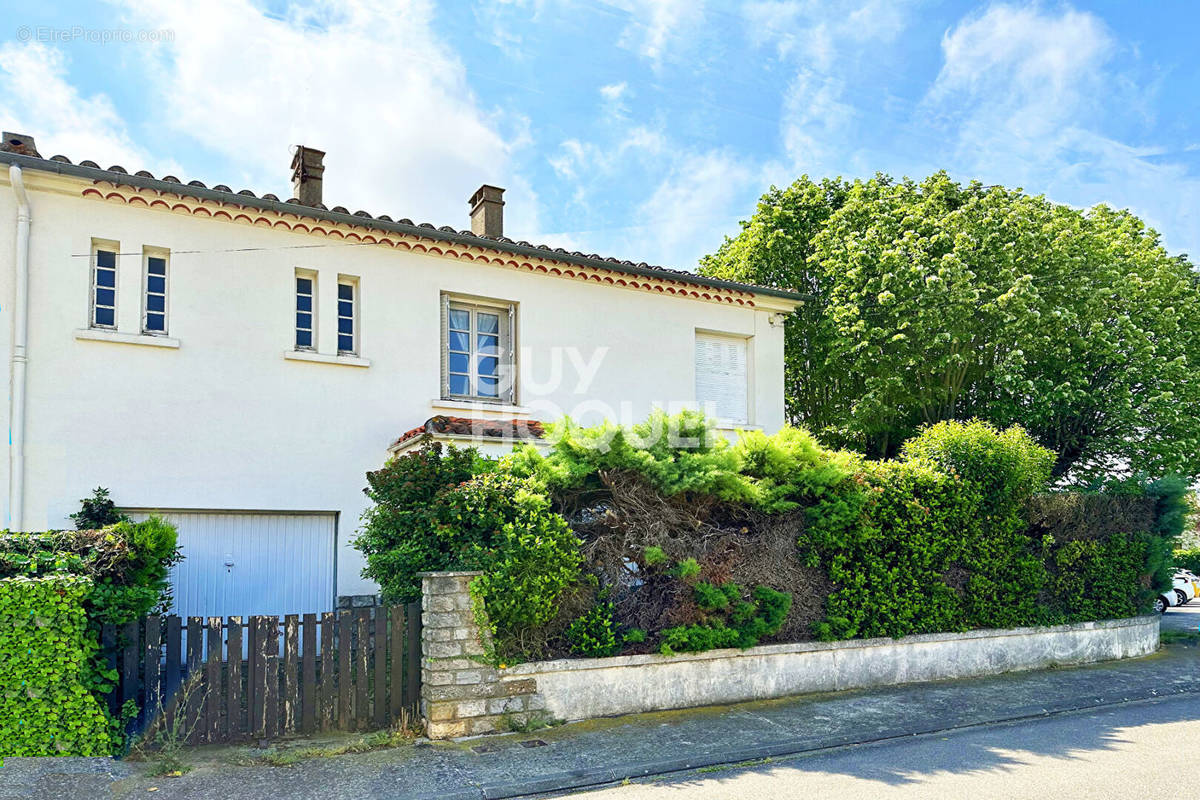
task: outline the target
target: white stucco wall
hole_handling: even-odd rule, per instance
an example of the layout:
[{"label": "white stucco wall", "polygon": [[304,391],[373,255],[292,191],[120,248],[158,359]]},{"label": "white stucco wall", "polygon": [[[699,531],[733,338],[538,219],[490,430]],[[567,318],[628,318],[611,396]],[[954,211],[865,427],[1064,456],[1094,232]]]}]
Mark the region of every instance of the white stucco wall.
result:
[{"label": "white stucco wall", "polygon": [[[25,518],[27,530],[69,526],[68,515],[94,486],[105,485],[121,506],[149,508],[338,511],[338,594],[368,593],[373,587],[359,576],[361,560],[350,544],[364,505],[364,473],[384,462],[388,444],[435,413],[464,414],[432,405],[440,390],[439,293],[454,292],[518,303],[517,336],[522,352],[519,402],[530,408],[530,417],[550,420],[588,400],[601,402],[582,416],[593,421],[603,407],[636,422],[658,404],[673,408],[694,399],[693,344],[697,328],[751,337],[751,423],[772,431],[783,423],[783,336],[768,310],[739,308],[379,247],[340,244],[325,238],[79,197],[83,184],[25,170],[33,207],[30,292]],[[119,330],[137,334],[141,318],[141,248],[148,245],[170,249],[169,335],[180,342],[178,349],[78,340],[74,332],[87,327],[91,238],[120,242],[118,305]],[[333,353],[337,276],[344,273],[360,278],[360,349],[370,368],[285,360],[294,338],[294,269],[319,272],[319,351]],[[10,338],[15,204],[5,173],[0,179],[0,340],[6,355]],[[544,383],[553,372],[555,348],[573,348],[587,361],[599,346],[609,349],[590,387],[576,394],[575,371],[564,357],[562,385],[537,398],[525,389],[533,379]]]}]

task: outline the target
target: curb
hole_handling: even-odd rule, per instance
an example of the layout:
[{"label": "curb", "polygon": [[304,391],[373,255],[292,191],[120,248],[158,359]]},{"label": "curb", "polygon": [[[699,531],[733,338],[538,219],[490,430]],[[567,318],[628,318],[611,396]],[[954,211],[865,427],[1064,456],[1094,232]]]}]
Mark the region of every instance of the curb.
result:
[{"label": "curb", "polygon": [[484,784],[470,790],[425,795],[413,800],[501,800],[609,785],[629,779],[669,774],[744,762],[829,751],[851,746],[883,743],[902,739],[1000,724],[1047,718],[1100,708],[1155,701],[1180,696],[1200,694],[1200,687],[1193,689],[1151,690],[1140,696],[1113,698],[1093,696],[1044,705],[1017,706],[1001,716],[976,721],[939,724],[904,729],[894,728],[877,731],[867,738],[850,735],[790,739],[771,744],[724,751],[720,754],[702,755],[557,773],[522,781]]}]

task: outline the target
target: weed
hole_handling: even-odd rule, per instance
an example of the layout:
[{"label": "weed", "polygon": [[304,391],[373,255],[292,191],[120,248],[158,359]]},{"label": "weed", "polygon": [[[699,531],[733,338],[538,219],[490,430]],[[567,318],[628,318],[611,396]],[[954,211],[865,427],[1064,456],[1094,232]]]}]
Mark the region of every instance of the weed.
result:
[{"label": "weed", "polygon": [[1164,645],[1171,644],[1185,643],[1189,644],[1196,643],[1200,643],[1200,631],[1187,631],[1165,630],[1160,632],[1160,643]]},{"label": "weed", "polygon": [[[147,730],[130,748],[130,759],[148,761],[150,765],[148,772],[149,776],[161,776],[178,777],[190,771],[192,767],[185,759],[183,752],[187,741],[201,721],[198,715],[188,715],[184,710],[192,707],[192,696],[201,688],[202,674],[196,673],[184,682],[175,698],[171,700],[174,712],[170,721],[160,698],[153,712],[152,721]],[[189,725],[188,716],[192,717]]]},{"label": "weed", "polygon": [[543,711],[523,713],[506,713],[501,715],[498,726],[501,730],[518,733],[527,733],[564,724],[564,720],[558,720]]},{"label": "weed", "polygon": [[261,752],[240,754],[229,760],[237,766],[260,766],[289,767],[310,759],[335,757],[348,754],[368,752],[396,747],[411,743],[421,732],[417,721],[408,711],[402,711],[401,717],[392,728],[371,733],[346,742],[324,746],[307,746],[275,747]]}]

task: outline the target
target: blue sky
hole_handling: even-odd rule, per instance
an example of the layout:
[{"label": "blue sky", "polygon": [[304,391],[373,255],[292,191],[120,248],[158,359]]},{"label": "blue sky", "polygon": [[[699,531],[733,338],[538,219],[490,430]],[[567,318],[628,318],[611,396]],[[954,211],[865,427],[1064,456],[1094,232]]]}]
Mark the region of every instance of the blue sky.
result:
[{"label": "blue sky", "polygon": [[[877,172],[920,177],[943,167],[955,177],[1016,186],[1080,207],[1102,202],[1132,209],[1160,231],[1169,250],[1200,255],[1200,63],[1193,55],[1200,8],[1193,0],[981,3],[896,0],[706,2],[702,0],[481,0],[477,2],[286,2],[135,0],[107,3],[0,2],[0,126],[35,135],[42,152],[288,196],[289,146],[301,143],[325,149],[327,203],[466,228],[466,198],[483,181],[507,187],[506,232],[513,237],[688,269],[738,228],[764,190],[802,175],[868,177]],[[102,41],[113,30],[126,32],[134,41]]]}]

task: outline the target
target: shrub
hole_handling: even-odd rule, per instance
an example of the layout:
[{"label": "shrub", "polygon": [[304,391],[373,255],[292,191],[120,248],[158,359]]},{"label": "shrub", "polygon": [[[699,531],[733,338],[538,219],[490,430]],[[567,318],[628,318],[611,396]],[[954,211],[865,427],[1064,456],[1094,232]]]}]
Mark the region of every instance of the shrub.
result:
[{"label": "shrub", "polygon": [[1056,571],[1051,590],[1065,620],[1070,622],[1133,616],[1147,611],[1154,593],[1147,590],[1137,591],[1146,568],[1151,537],[1144,533],[1116,533],[1104,540],[1078,540],[1066,542],[1055,550],[1053,558]]},{"label": "shrub", "polygon": [[963,630],[968,624],[961,592],[951,587],[955,566],[963,557],[967,542],[978,537],[979,488],[953,478],[927,462],[874,462],[865,467],[865,497],[857,523],[834,529],[810,526],[800,544],[802,554],[824,568],[836,587],[826,601],[826,619],[816,625],[815,634],[823,640],[885,636],[897,637],[915,633]]},{"label": "shrub", "polygon": [[1175,552],[1173,562],[1176,567],[1188,570],[1196,574],[1200,574],[1200,549],[1189,549]]},{"label": "shrub", "polygon": [[411,602],[421,598],[419,572],[448,569],[456,555],[439,535],[435,499],[441,491],[457,486],[490,466],[473,448],[462,449],[427,441],[420,449],[393,458],[381,469],[367,474],[368,487],[364,491],[374,504],[363,515],[360,533],[353,543],[365,556],[367,564],[361,574],[379,583],[384,598],[390,602]]},{"label": "shrub", "polygon": [[966,423],[948,420],[929,427],[901,447],[903,460],[926,460],[962,480],[963,485],[975,489],[977,506],[971,514],[974,528],[961,555],[961,564],[970,574],[965,590],[964,607],[966,622],[972,627],[1008,627],[1051,622],[1037,603],[1049,580],[1040,541],[1029,534],[1026,509],[1031,496],[1048,485],[1055,454],[1037,444],[1025,431],[1015,425],[1003,431],[977,420]]},{"label": "shrub", "polygon": [[702,623],[667,628],[661,632],[660,652],[668,655],[675,652],[694,652],[723,647],[736,647],[747,649],[756,645],[761,639],[778,631],[790,608],[791,595],[763,586],[756,587],[749,601],[742,599],[742,588],[731,582],[717,586],[700,582],[693,588],[695,604],[705,613]]},{"label": "shrub", "polygon": [[87,577],[93,582],[85,605],[89,619],[94,626],[104,623],[124,624],[156,611],[165,611],[170,605],[169,570],[180,558],[175,527],[158,517],[135,523],[126,519],[102,529],[36,533],[5,533],[0,536],[0,578],[20,575],[73,574]]},{"label": "shrub", "polygon": [[619,649],[613,618],[613,605],[611,601],[602,601],[585,614],[573,621],[566,631],[566,636],[572,652],[589,657],[605,657],[615,655]]},{"label": "shrub", "polygon": [[128,520],[126,516],[117,509],[106,488],[97,487],[91,496],[81,500],[81,511],[69,515],[78,530],[91,530],[103,528]]},{"label": "shrub", "polygon": [[108,756],[112,751],[109,724],[100,704],[84,684],[85,673],[97,646],[94,638],[89,635],[83,605],[92,583],[86,578],[64,574],[45,577],[13,577],[0,580],[0,690],[4,696],[0,708],[0,756]]},{"label": "shrub", "polygon": [[494,639],[497,656],[512,658],[538,651],[545,627],[554,619],[563,593],[581,582],[581,543],[561,517],[552,512],[543,487],[535,480],[498,472],[483,474],[438,495],[434,511],[437,522],[435,534],[442,553],[448,554],[448,568],[478,570],[484,573],[472,582],[472,592],[485,606]]}]

